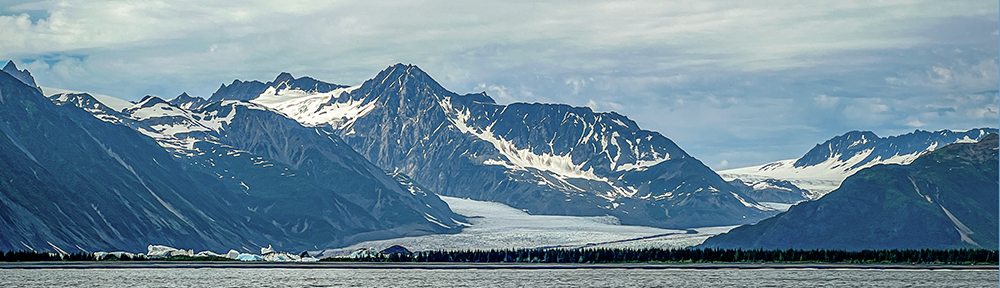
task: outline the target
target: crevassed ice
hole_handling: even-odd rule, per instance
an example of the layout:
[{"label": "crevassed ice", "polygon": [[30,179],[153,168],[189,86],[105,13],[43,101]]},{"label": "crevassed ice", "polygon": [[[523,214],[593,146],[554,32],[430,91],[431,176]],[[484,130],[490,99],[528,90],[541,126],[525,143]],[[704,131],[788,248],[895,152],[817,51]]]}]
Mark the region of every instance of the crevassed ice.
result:
[{"label": "crevassed ice", "polygon": [[443,227],[446,228],[452,228],[442,223],[435,217],[425,212],[424,215],[425,220],[426,220],[433,223]]}]

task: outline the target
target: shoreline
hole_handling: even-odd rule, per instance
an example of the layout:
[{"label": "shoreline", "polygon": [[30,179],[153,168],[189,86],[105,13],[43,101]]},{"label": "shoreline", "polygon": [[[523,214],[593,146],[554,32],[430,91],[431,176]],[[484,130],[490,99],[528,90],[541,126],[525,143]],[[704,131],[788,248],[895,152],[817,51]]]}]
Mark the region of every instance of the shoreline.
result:
[{"label": "shoreline", "polygon": [[323,262],[301,263],[259,262],[222,262],[176,261],[105,262],[83,261],[79,262],[67,261],[57,262],[8,262],[0,263],[0,270],[13,269],[204,269],[218,268],[237,269],[411,269],[434,270],[462,269],[487,270],[504,269],[517,270],[570,269],[651,269],[656,270],[679,269],[709,270],[714,269],[845,269],[868,270],[1000,270],[1000,266],[996,265],[877,264],[821,263],[621,263],[599,264],[557,263],[463,263],[441,262],[422,263],[360,262]]}]

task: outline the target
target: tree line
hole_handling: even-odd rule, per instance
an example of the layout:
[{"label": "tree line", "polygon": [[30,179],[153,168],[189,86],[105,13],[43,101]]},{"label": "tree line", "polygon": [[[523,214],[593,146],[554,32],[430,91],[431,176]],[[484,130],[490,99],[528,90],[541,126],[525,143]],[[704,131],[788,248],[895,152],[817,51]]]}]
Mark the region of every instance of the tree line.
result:
[{"label": "tree line", "polygon": [[730,263],[782,262],[793,263],[797,262],[814,263],[900,263],[923,264],[989,264],[996,265],[998,261],[998,250],[972,249],[936,250],[929,249],[911,250],[868,250],[854,251],[832,250],[818,250],[710,249],[654,249],[545,249],[434,251],[415,252],[411,255],[393,254],[351,259],[341,258],[327,258],[320,261],[418,262],[531,263],[708,263],[713,262]]},{"label": "tree line", "polygon": [[[682,263],[757,263],[761,262],[810,263],[891,263],[926,264],[979,264],[998,265],[998,250],[970,249],[936,250],[929,249],[911,250],[868,250],[854,251],[832,250],[818,250],[710,249],[604,249],[588,248],[586,249],[527,249],[493,250],[426,251],[409,254],[379,254],[358,258],[325,258],[320,261],[404,262],[461,262],[484,263]],[[8,262],[55,261],[136,261],[147,260],[143,257],[132,258],[125,255],[122,260],[110,254],[99,260],[93,254],[85,253],[62,254],[27,251],[9,251],[0,254],[0,261]],[[164,259],[165,260],[191,261],[191,258]]]}]

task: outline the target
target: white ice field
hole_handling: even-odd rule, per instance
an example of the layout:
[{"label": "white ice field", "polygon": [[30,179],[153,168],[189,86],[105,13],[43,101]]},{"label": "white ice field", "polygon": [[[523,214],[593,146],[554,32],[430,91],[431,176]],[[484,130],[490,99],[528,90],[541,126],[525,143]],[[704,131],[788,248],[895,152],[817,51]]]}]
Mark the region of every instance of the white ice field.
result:
[{"label": "white ice field", "polygon": [[620,225],[617,218],[611,216],[589,217],[530,215],[522,211],[500,203],[441,196],[456,213],[466,216],[471,226],[464,228],[462,232],[455,234],[439,234],[364,242],[342,248],[325,250],[320,257],[344,255],[361,248],[374,248],[379,250],[395,245],[401,245],[412,251],[441,250],[507,249],[552,247],[575,248],[587,246],[606,248],[681,248],[699,244],[709,237],[728,231],[736,226],[694,228],[697,234],[688,234],[683,230],[674,230],[649,227]]}]

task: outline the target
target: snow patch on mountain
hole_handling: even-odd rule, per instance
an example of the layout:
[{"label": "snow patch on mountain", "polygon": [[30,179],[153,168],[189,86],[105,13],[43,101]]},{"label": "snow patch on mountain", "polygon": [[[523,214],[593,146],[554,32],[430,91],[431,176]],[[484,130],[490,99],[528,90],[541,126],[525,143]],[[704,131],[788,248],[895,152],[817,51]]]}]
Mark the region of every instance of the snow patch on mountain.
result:
[{"label": "snow patch on mountain", "polygon": [[873,151],[867,150],[844,161],[839,160],[840,154],[816,165],[800,167],[794,167],[794,163],[799,159],[788,159],[761,165],[724,170],[718,172],[721,177],[728,182],[737,179],[756,182],[766,179],[775,179],[786,180],[801,188],[814,192],[812,195],[817,198],[837,188],[844,179],[862,169],[881,164],[898,164],[905,165],[910,163],[925,152],[903,155],[896,155],[888,159],[881,159],[881,156],[876,156],[875,161],[862,163]]},{"label": "snow patch on mountain", "polygon": [[[995,129],[984,128],[971,130],[943,130],[934,132],[920,131],[902,135],[880,138],[873,133],[853,131],[834,138],[816,146],[801,158],[781,160],[761,165],[723,170],[716,172],[726,181],[737,179],[754,182],[769,179],[786,180],[801,188],[810,190],[812,199],[818,198],[839,187],[846,178],[863,169],[882,164],[893,164],[908,165],[921,156],[951,143],[974,143]],[[821,161],[806,158],[814,155],[824,155]],[[846,143],[841,140],[855,138]],[[966,135],[955,135],[960,133]]]},{"label": "snow patch on mountain", "polygon": [[637,160],[636,163],[625,163],[618,165],[619,166],[614,168],[616,172],[624,171],[639,170],[657,165],[658,164],[670,160],[668,153],[663,157],[658,157],[652,160]]},{"label": "snow patch on mountain", "polygon": [[[551,173],[556,183],[540,176],[539,185],[546,185],[554,187],[564,187],[572,190],[585,191],[565,180],[570,179],[581,179],[599,182],[607,185],[610,190],[598,195],[612,202],[619,197],[632,197],[637,191],[634,187],[624,187],[607,178],[595,174],[592,166],[585,169],[583,168],[588,166],[586,160],[576,164],[570,154],[534,153],[528,148],[519,148],[511,141],[493,133],[493,123],[483,128],[474,127],[469,124],[471,121],[470,112],[466,107],[460,111],[451,106],[450,97],[444,97],[439,104],[445,109],[448,119],[456,129],[463,133],[474,136],[491,144],[500,154],[503,158],[497,159],[492,158],[483,160],[482,164],[502,166],[509,169],[526,171],[530,168]],[[630,164],[637,168],[652,163],[656,164],[670,159],[657,159],[636,164]],[[551,147],[552,143],[547,144]]]},{"label": "snow patch on mountain", "polygon": [[355,86],[335,89],[331,91],[320,93],[297,89],[279,89],[273,86],[268,88],[258,97],[250,101],[252,102],[276,110],[306,126],[316,126],[324,124],[329,124],[338,129],[349,126],[358,118],[368,114],[375,108],[375,101],[367,102],[361,100],[347,100],[343,102],[339,101],[342,94],[349,94],[361,86]]},{"label": "snow patch on mountain", "polygon": [[[452,114],[456,117],[449,119],[456,128],[464,133],[472,135],[493,145],[506,159],[487,161],[483,163],[487,165],[501,165],[511,169],[525,170],[523,168],[531,168],[554,173],[563,178],[577,178],[604,182],[608,182],[607,178],[594,175],[593,168],[582,170],[586,163],[574,163],[570,155],[558,155],[550,153],[536,154],[527,149],[519,149],[510,141],[494,135],[491,125],[481,129],[472,127],[467,124],[470,118],[470,112],[466,109]],[[450,104],[445,99],[441,107],[451,108]]]}]

